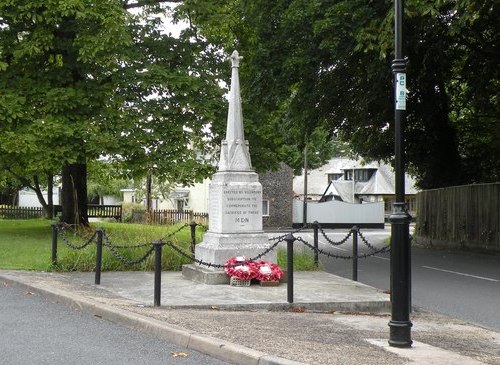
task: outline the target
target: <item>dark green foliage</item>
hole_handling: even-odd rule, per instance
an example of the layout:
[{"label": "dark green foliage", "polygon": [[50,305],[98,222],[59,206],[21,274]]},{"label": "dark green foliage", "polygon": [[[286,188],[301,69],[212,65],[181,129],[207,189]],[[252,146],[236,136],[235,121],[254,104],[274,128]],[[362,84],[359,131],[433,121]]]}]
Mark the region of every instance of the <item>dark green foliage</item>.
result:
[{"label": "dark green foliage", "polygon": [[[393,92],[391,66],[393,55],[393,1],[335,0],[284,0],[274,1],[258,0],[208,1],[211,5],[201,10],[201,0],[188,0],[184,9],[206,37],[227,50],[236,46],[244,58],[241,69],[247,130],[253,131],[249,138],[259,149],[255,153],[278,153],[278,158],[288,161],[297,169],[304,144],[314,133],[323,132],[325,142],[333,135],[349,144],[354,152],[368,159],[391,160],[393,153]],[[405,128],[406,154],[409,171],[414,173],[422,189],[466,183],[494,181],[500,179],[499,137],[500,109],[498,98],[500,88],[499,3],[491,0],[470,1],[462,0],[407,0],[404,18],[404,53],[408,58],[408,110]]]},{"label": "dark green foliage", "polygon": [[[0,122],[0,170],[18,178],[30,180],[32,176],[58,175],[64,166],[70,171],[73,165],[84,167],[87,162],[104,156],[119,162],[121,168],[128,176],[141,177],[150,169],[155,176],[183,184],[203,179],[214,169],[210,157],[217,142],[207,130],[207,126],[223,123],[223,90],[218,86],[217,57],[189,32],[184,32],[178,39],[161,31],[164,8],[159,1],[138,2],[138,16],[126,11],[128,1],[110,0],[88,1],[0,0]],[[63,207],[64,214],[83,208],[83,203],[68,205],[66,198]],[[85,181],[80,182],[81,188],[68,196],[86,196]],[[63,184],[76,179],[84,173],[71,175]]]}]

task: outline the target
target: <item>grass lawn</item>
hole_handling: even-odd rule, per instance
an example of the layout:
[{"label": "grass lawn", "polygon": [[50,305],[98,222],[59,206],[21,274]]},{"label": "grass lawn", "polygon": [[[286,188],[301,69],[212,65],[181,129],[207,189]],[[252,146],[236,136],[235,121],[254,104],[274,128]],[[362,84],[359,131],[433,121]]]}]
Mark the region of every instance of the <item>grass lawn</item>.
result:
[{"label": "grass lawn", "polygon": [[[53,268],[51,264],[52,241],[51,222],[44,219],[22,220],[0,220],[0,269],[36,270],[49,271],[93,271],[95,267],[95,255],[96,247],[95,242],[80,250],[71,249],[65,243],[61,235],[58,235],[57,267]],[[177,246],[182,247],[188,254],[190,243],[190,227],[182,228],[182,225],[166,226],[153,226],[134,224],[100,222],[91,224],[91,229],[87,232],[80,232],[76,235],[70,231],[66,231],[64,235],[69,243],[75,246],[80,246],[85,243],[85,239],[99,227],[104,228],[108,242],[115,246],[132,246],[150,243],[163,237],[166,241],[171,241]],[[108,248],[103,247],[102,271],[154,270],[154,254],[150,255],[144,262],[134,265],[125,265],[113,255]],[[181,256],[165,245],[162,254],[162,270],[180,270],[183,264],[190,263],[189,259]],[[296,254],[294,256],[294,270],[315,270],[312,256],[308,254]],[[149,247],[140,247],[131,249],[116,249],[117,253],[130,261],[144,256]],[[278,264],[286,270],[286,251],[281,249],[278,252]],[[196,234],[196,243],[202,242],[203,230],[198,227]],[[177,234],[170,235],[181,228]]]},{"label": "grass lawn", "polygon": [[51,257],[51,229],[49,220],[35,219],[33,220],[0,220],[0,268],[5,269],[40,270],[49,270]]},{"label": "grass lawn", "polygon": [[[44,219],[36,219],[32,220],[0,220],[0,269],[38,270],[53,271],[54,269],[51,264],[52,241],[51,222]],[[69,243],[75,246],[81,246],[86,240],[80,236],[88,237],[98,226],[104,229],[108,238],[108,242],[115,246],[132,246],[150,243],[156,239],[165,238],[189,252],[190,239],[190,227],[186,227],[172,237],[167,236],[183,226],[179,225],[171,226],[149,226],[145,225],[102,222],[92,223],[89,232],[80,232],[76,235],[70,231],[65,231],[64,235]],[[59,234],[57,257],[58,264],[56,271],[93,271],[95,267],[95,243],[90,244],[85,249],[75,250],[68,247]],[[103,248],[102,270],[152,270],[154,266],[154,255],[150,255],[143,263],[134,265],[125,265],[115,258],[108,249]],[[164,246],[162,258],[164,270],[179,270],[183,263],[189,263],[188,259],[173,253],[170,249]],[[141,247],[133,249],[117,249],[117,253],[129,260],[137,259],[143,256],[149,247]],[[197,232],[197,242],[201,242],[202,232],[200,228]]]}]

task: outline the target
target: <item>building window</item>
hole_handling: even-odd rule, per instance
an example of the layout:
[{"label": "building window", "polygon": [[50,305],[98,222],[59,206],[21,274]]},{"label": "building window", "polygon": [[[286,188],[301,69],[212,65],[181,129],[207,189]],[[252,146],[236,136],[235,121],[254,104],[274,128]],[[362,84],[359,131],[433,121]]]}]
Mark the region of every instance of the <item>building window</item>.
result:
[{"label": "building window", "polygon": [[329,173],[328,176],[328,183],[331,183],[329,182],[334,181],[339,179],[343,176],[342,175],[341,173]]},{"label": "building window", "polygon": [[353,172],[354,174],[354,180],[359,182],[364,182],[369,180],[372,176],[374,172],[374,170],[366,169],[359,169],[355,170],[345,170],[344,175],[344,179],[349,181],[353,181]]},{"label": "building window", "polygon": [[349,181],[353,179],[353,170],[345,170],[344,177],[344,179]]},{"label": "building window", "polygon": [[265,216],[269,216],[269,200],[263,200],[262,203],[262,215]]},{"label": "building window", "polygon": [[366,169],[362,169],[360,170],[355,170],[355,180],[358,181],[364,182],[369,180],[373,174],[373,170]]}]

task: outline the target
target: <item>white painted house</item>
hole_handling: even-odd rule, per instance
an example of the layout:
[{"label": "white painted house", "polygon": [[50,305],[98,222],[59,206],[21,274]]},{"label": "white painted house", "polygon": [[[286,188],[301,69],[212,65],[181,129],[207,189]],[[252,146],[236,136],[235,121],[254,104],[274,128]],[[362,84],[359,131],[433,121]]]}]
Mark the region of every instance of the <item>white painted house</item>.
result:
[{"label": "white painted house", "polygon": [[[324,165],[317,169],[309,170],[307,176],[307,192],[304,191],[304,173],[294,178],[293,188],[295,197],[302,200],[307,194],[307,200],[313,202],[339,201],[349,203],[367,203],[384,202],[384,210],[389,213],[395,198],[395,175],[391,166],[385,163],[373,162],[366,163],[362,160],[353,160],[346,158],[334,158]],[[410,175],[405,175],[405,188],[406,200],[410,214],[415,211],[415,199],[417,191],[414,180]]]},{"label": "white painted house", "polygon": [[[194,185],[185,187],[180,186],[173,189],[166,198],[160,197],[153,197],[152,202],[152,208],[155,210],[171,209],[180,211],[187,210],[201,213],[208,212],[208,192],[210,179],[205,179],[200,183],[195,183]],[[142,197],[139,198],[135,189],[120,189],[123,199],[123,203],[137,203],[145,205],[145,199]]]}]

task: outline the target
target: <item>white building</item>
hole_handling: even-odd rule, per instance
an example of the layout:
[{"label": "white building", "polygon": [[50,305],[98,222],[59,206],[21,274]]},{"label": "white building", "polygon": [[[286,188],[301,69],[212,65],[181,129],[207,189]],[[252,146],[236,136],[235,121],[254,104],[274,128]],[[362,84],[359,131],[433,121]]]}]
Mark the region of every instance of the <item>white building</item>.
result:
[{"label": "white building", "polygon": [[[208,211],[208,192],[210,179],[205,179],[200,183],[196,183],[192,186],[186,187],[176,187],[170,192],[166,198],[160,197],[153,197],[152,202],[152,208],[155,210],[171,209],[180,211],[189,210],[202,213]],[[136,189],[121,189],[120,191],[123,197],[123,203],[137,203],[145,205],[145,198],[137,196],[137,192]]]},{"label": "white building", "polygon": [[[334,200],[352,203],[385,202],[385,212],[390,212],[392,204],[395,200],[395,175],[391,166],[384,163],[374,162],[366,163],[361,160],[353,160],[346,158],[335,158],[319,168],[308,171],[307,180],[307,200],[321,202]],[[415,197],[417,192],[414,179],[408,175],[405,175],[405,196],[410,214],[415,211]],[[303,200],[304,194],[304,174],[294,177],[293,189],[295,196]]]}]

